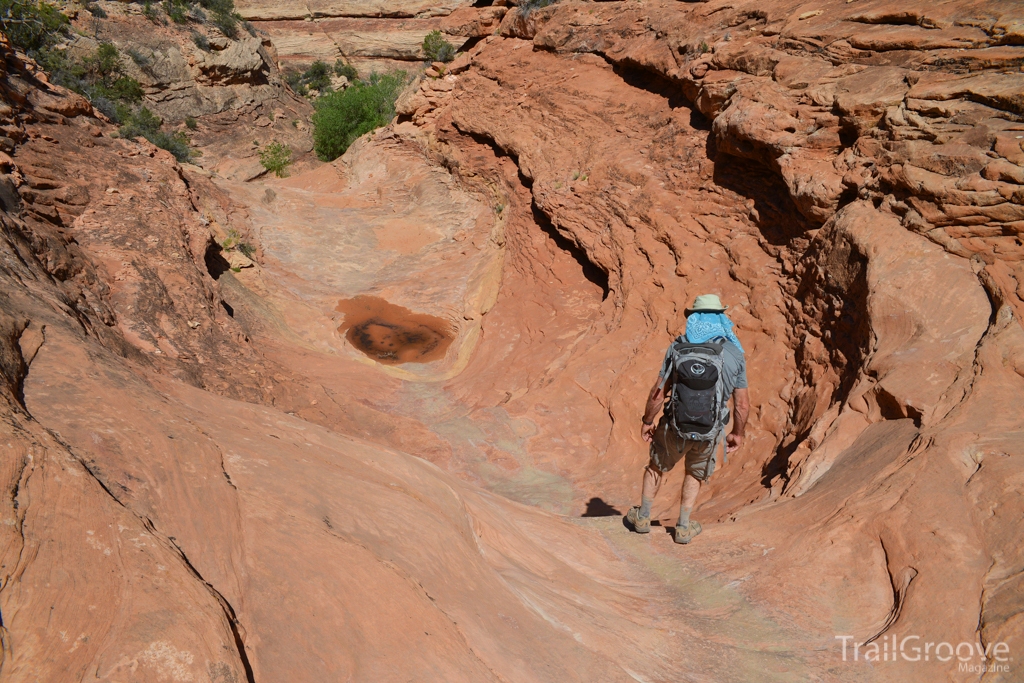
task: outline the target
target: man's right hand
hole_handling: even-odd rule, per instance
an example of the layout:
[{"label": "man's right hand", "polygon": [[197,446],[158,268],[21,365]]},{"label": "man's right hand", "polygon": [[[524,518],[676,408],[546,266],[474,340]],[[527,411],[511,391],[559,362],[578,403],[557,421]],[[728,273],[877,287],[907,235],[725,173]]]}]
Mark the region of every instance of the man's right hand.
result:
[{"label": "man's right hand", "polygon": [[643,440],[648,443],[652,443],[655,429],[655,423],[643,423],[641,431],[641,435]]}]

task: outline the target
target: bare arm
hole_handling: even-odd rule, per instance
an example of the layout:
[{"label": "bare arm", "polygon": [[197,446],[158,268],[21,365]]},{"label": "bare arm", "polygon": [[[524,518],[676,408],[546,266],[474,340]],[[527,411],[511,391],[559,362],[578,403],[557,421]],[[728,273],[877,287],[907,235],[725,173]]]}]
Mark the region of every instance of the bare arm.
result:
[{"label": "bare arm", "polygon": [[646,406],[644,415],[642,419],[643,423],[641,431],[641,435],[644,441],[651,442],[653,438],[654,426],[654,422],[660,409],[663,407],[665,398],[665,388],[660,377],[650,391]]},{"label": "bare arm", "polygon": [[733,393],[734,411],[734,423],[732,431],[727,437],[727,452],[732,453],[739,449],[742,444],[745,434],[745,430],[749,414],[749,392],[747,388],[736,388]]}]

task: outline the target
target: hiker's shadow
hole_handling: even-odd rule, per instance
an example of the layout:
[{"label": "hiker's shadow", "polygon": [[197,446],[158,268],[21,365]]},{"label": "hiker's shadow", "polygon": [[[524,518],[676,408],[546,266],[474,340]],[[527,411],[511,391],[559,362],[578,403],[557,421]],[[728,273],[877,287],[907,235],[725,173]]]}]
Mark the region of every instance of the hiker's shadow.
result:
[{"label": "hiker's shadow", "polygon": [[580,516],[585,517],[606,517],[623,515],[618,509],[612,506],[599,497],[593,497],[587,502],[585,512]]}]

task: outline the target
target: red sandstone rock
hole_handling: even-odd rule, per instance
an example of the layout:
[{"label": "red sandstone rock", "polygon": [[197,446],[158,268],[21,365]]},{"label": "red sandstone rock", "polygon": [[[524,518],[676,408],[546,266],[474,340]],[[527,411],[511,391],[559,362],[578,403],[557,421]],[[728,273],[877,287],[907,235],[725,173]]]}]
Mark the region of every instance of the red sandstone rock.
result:
[{"label": "red sandstone rock", "polygon": [[[673,680],[708,676],[756,681],[779,669],[801,679],[972,680],[938,663],[848,664],[837,659],[836,628],[862,641],[894,636],[1021,647],[1018,521],[1024,361],[1020,88],[1017,6],[857,4],[579,3],[566,1],[532,13],[514,9],[442,79],[423,79],[398,107],[402,121],[361,141],[340,161],[260,185],[184,168],[146,144],[93,135],[98,122],[66,93],[44,101],[20,58],[9,56],[3,79],[6,171],[0,341],[4,438],[4,670],[14,680],[134,676],[149,679]],[[506,498],[567,515],[635,503],[646,451],[637,434],[639,412],[666,343],[679,331],[694,294],[721,293],[747,350],[753,408],[747,443],[713,478],[695,513],[706,532],[683,550],[661,533],[631,537],[616,519],[571,522]],[[336,300],[366,293],[450,321],[458,336],[438,364],[382,368],[365,359],[337,334]],[[232,229],[258,245],[256,266],[223,273],[212,244]],[[238,164],[236,143],[222,140],[249,111],[204,132],[220,164]],[[666,492],[654,512],[667,522],[677,501]]]}]

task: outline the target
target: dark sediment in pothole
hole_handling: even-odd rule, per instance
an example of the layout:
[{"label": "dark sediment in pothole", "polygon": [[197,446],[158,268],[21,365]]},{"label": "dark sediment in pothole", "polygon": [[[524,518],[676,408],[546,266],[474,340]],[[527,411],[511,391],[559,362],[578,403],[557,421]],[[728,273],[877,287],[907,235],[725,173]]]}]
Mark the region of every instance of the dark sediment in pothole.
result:
[{"label": "dark sediment in pothole", "polygon": [[377,297],[367,296],[358,296],[352,299],[340,300],[336,310],[345,314],[345,320],[338,329],[354,347],[380,363],[392,365],[407,363],[427,363],[443,358],[452,340],[453,334],[449,323],[439,317],[416,313]]}]

